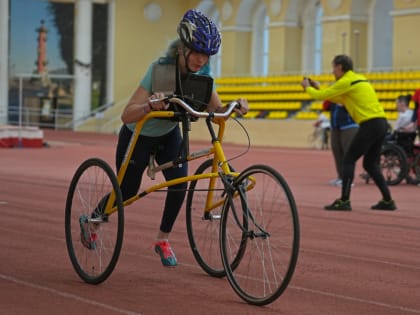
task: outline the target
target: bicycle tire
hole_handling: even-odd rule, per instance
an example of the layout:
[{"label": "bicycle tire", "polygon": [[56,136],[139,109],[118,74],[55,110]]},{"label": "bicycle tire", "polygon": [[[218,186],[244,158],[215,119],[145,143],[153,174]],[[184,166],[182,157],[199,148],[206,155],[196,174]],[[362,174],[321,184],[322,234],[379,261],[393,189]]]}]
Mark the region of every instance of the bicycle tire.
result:
[{"label": "bicycle tire", "polygon": [[[298,259],[300,236],[299,220],[296,204],[290,188],[284,178],[270,166],[262,165],[253,165],[241,172],[233,184],[237,192],[243,190],[250,178],[255,179],[255,186],[234,200],[235,204],[226,203],[222,213],[220,236],[222,261],[230,284],[239,297],[248,303],[253,305],[262,306],[273,302],[282,294],[287,287],[293,275]],[[241,261],[236,265],[231,263],[238,258],[231,256],[230,249],[236,242],[232,226],[236,227],[238,238],[246,232],[246,246],[241,246],[244,250],[241,254]],[[239,225],[239,216],[245,217],[245,224]],[[229,225],[229,235],[226,234]],[[234,226],[231,221],[237,222]]]},{"label": "bicycle tire", "polygon": [[[65,234],[68,253],[74,269],[81,279],[90,284],[99,284],[106,280],[112,273],[117,263],[122,245],[124,229],[124,211],[121,193],[116,176],[110,166],[103,160],[96,158],[92,158],[85,161],[78,167],[71,181],[67,195],[65,213]],[[115,191],[115,203],[117,210],[113,215],[107,216],[100,209],[112,189]],[[89,237],[89,248],[82,244],[83,232]]]},{"label": "bicycle tire", "polygon": [[381,151],[380,160],[380,167],[383,175],[388,185],[397,185],[401,183],[401,181],[405,179],[408,173],[408,168],[407,157],[403,149],[394,144],[390,143],[384,145]]},{"label": "bicycle tire", "polygon": [[[211,276],[216,277],[224,277],[226,274],[221,260],[219,242],[220,221],[223,204],[220,207],[213,209],[207,217],[204,216],[205,213],[204,208],[208,191],[209,183],[209,179],[200,179],[202,180],[191,181],[188,192],[186,204],[186,224],[189,243],[193,254],[197,262],[204,271]],[[210,172],[213,164],[213,158],[203,162],[197,169],[195,174],[200,174]],[[217,178],[214,193],[220,195],[221,200],[224,199],[224,188],[220,178]],[[235,170],[229,165],[231,171]]]}]

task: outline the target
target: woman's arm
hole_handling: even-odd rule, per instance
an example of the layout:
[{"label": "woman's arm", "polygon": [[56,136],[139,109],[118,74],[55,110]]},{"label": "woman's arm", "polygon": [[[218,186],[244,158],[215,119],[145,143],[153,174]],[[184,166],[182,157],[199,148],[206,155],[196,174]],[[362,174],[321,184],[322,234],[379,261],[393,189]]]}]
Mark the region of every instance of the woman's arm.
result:
[{"label": "woman's arm", "polygon": [[207,107],[207,111],[210,112],[224,112],[225,109],[224,108],[220,98],[217,92],[218,91],[213,90],[211,96],[210,101]]},{"label": "woman's arm", "polygon": [[149,102],[150,93],[145,89],[141,86],[139,86],[132,95],[124,109],[121,115],[121,119],[123,123],[127,124],[128,123],[132,123],[136,122],[142,118],[151,111],[148,100]]},{"label": "woman's arm", "polygon": [[[227,107],[223,106],[217,91],[213,91],[211,97],[207,110],[209,112],[215,112],[222,113],[226,111]],[[246,99],[242,98],[236,100],[240,103],[241,107],[240,109],[235,109],[235,112],[240,115],[245,115],[248,111],[248,103]]]},{"label": "woman's arm", "polygon": [[151,111],[154,110],[161,110],[166,109],[167,105],[163,102],[150,102],[150,100],[164,98],[165,95],[162,93],[156,93],[152,95],[151,93],[141,86],[139,86],[133,94],[124,109],[121,115],[121,119],[125,124],[130,123],[136,122],[141,119]]}]

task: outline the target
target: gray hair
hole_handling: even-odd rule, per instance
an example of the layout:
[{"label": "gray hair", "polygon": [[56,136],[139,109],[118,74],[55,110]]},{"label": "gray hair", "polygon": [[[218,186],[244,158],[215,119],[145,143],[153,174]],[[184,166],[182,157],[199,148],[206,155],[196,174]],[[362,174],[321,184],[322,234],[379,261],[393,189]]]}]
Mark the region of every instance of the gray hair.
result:
[{"label": "gray hair", "polygon": [[177,38],[179,39],[174,40],[170,43],[166,52],[166,57],[172,58],[176,58],[178,54],[178,49],[181,47],[183,47],[183,43],[182,43],[181,39]]}]

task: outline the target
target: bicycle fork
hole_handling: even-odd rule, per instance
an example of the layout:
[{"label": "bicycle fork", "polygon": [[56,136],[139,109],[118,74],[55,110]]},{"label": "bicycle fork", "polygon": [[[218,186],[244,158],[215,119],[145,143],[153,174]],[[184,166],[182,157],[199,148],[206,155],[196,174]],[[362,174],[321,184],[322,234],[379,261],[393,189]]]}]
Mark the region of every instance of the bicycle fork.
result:
[{"label": "bicycle fork", "polygon": [[[252,213],[251,209],[248,207],[248,203],[246,194],[247,188],[246,189],[248,180],[246,180],[241,184],[236,183],[225,176],[221,175],[221,178],[225,188],[224,194],[227,194],[228,199],[228,203],[230,207],[236,224],[241,230],[244,236],[251,239],[258,238],[267,239],[270,235],[261,225],[257,223],[256,219]],[[241,202],[243,220],[242,224],[238,216],[238,212],[234,202],[234,198],[237,198],[238,194]],[[255,226],[256,230],[250,230],[250,223],[251,223]]]}]

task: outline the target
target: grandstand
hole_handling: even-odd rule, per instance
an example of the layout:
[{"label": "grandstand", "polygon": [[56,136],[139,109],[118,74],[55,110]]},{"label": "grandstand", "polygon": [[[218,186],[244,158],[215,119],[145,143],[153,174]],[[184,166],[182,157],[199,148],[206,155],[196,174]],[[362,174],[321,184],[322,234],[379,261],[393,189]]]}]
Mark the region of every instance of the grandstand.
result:
[{"label": "grandstand", "polygon": [[[312,120],[317,118],[322,108],[322,102],[312,100],[308,94],[304,92],[300,84],[302,77],[301,75],[287,75],[283,76],[251,77],[238,77],[220,78],[216,79],[217,89],[222,101],[226,103],[232,100],[240,97],[244,97],[248,99],[250,109],[248,114],[243,117],[251,119],[257,118],[274,119],[285,119]],[[395,99],[400,95],[413,94],[416,89],[420,88],[420,71],[406,71],[402,72],[378,72],[366,73],[365,75],[372,83],[377,93],[379,99],[385,110],[388,120],[395,120],[398,114],[396,110]],[[334,82],[334,77],[330,74],[322,74],[320,75],[309,75],[312,79],[321,83],[321,87],[325,87]],[[409,107],[413,108],[415,104],[411,103]]]},{"label": "grandstand", "polygon": [[[300,85],[303,75],[285,75],[283,76],[251,77],[226,77],[216,79],[217,90],[223,102],[227,103],[237,98],[244,97],[248,99],[250,110],[243,118],[250,120],[263,120],[267,121],[286,120],[303,122],[317,119],[322,109],[322,101],[313,101]],[[371,80],[377,92],[378,97],[385,110],[388,120],[396,120],[397,114],[395,100],[401,94],[413,94],[416,89],[420,87],[420,71],[411,71],[409,72],[382,72],[365,74],[367,78]],[[96,116],[86,120],[77,130],[85,131],[114,132],[121,127],[120,113],[127,102],[126,98],[103,113],[99,120]],[[309,75],[312,79],[320,82],[322,88],[334,82],[333,74],[323,74],[321,75]],[[329,112],[323,113],[329,118]],[[409,107],[415,108],[412,102]]]}]

